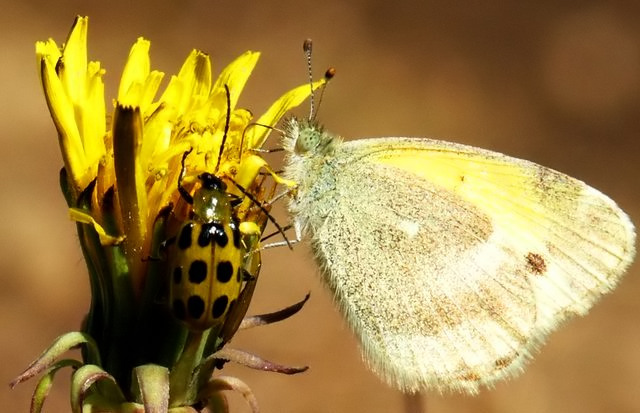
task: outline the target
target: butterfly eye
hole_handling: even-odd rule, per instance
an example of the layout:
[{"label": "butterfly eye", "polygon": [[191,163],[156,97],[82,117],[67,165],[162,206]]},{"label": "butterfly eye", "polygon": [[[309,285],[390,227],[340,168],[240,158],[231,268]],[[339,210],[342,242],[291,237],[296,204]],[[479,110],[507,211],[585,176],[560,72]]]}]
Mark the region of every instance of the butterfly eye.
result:
[{"label": "butterfly eye", "polygon": [[310,152],[314,152],[314,150],[318,145],[318,141],[319,137],[317,133],[313,130],[306,128],[300,130],[295,146],[295,152],[299,154],[304,154]]},{"label": "butterfly eye", "polygon": [[294,152],[300,155],[310,153],[321,155],[329,154],[334,146],[334,144],[336,137],[326,132],[321,128],[314,124],[305,122],[298,126],[297,138],[295,142]]}]

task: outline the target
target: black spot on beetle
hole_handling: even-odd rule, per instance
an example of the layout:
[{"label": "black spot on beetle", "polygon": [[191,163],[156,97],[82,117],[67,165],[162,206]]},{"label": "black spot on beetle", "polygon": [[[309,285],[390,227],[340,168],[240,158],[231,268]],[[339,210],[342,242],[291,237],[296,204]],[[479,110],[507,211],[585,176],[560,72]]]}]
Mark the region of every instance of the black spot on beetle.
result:
[{"label": "black spot on beetle", "polygon": [[191,222],[184,225],[181,230],[178,239],[178,246],[181,250],[185,250],[191,247],[192,241],[192,232],[194,224]]},{"label": "black spot on beetle", "polygon": [[214,236],[217,246],[224,247],[228,244],[229,240],[224,228],[221,224],[217,223],[212,223],[214,229],[215,227],[215,233],[214,231],[212,235]]},{"label": "black spot on beetle", "polygon": [[207,263],[202,260],[196,260],[191,263],[189,270],[189,280],[191,283],[200,284],[206,279],[207,275]]},{"label": "black spot on beetle", "polygon": [[239,226],[234,223],[230,226],[232,227],[233,235],[233,243],[235,247],[235,248],[240,249],[241,235],[239,230]]},{"label": "black spot on beetle", "polygon": [[197,320],[201,318],[204,312],[205,307],[205,303],[201,296],[193,295],[188,298],[187,303],[187,311],[189,318]]},{"label": "black spot on beetle", "polygon": [[213,222],[210,222],[202,224],[200,233],[198,237],[198,245],[202,247],[206,247],[214,240],[219,246],[223,247],[227,245],[228,241],[228,237],[224,230],[224,227],[219,223]]},{"label": "black spot on beetle", "polygon": [[228,301],[229,301],[227,296],[226,295],[222,295],[215,300],[212,307],[212,313],[211,313],[213,318],[216,319],[222,316],[225,312],[227,308]]},{"label": "black spot on beetle", "polygon": [[233,266],[231,262],[227,261],[222,261],[217,264],[216,274],[217,280],[222,283],[226,283],[232,278],[233,274]]},{"label": "black spot on beetle", "polygon": [[213,238],[213,233],[215,230],[213,227],[214,223],[205,223],[201,225],[201,229],[197,241],[199,246],[204,247],[208,246],[211,242]]}]

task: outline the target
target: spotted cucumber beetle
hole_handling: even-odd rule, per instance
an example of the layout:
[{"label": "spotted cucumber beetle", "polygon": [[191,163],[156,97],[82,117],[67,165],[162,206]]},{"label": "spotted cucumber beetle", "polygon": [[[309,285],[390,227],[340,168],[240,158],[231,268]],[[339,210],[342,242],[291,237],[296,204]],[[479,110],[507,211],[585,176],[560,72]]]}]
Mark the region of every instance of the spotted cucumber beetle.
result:
[{"label": "spotted cucumber beetle", "polygon": [[[216,174],[220,165],[229,128],[231,113],[229,86],[224,85],[227,99],[227,110],[225,126],[217,162],[213,174],[206,172],[197,176],[201,184],[192,195],[183,185],[183,179],[186,171],[185,162],[192,149],[183,154],[177,187],[181,200],[190,206],[189,218],[182,224],[174,237],[164,243],[169,249],[169,303],[176,318],[185,323],[189,329],[202,331],[214,327],[222,327],[239,299],[238,313],[246,310],[255,282],[241,294],[243,281],[255,280],[260,267],[260,237],[267,221],[271,221],[284,238],[287,246],[292,247],[282,228],[270,214],[267,208],[248,191],[230,177],[227,177],[243,196],[239,196],[227,191],[227,185]],[[241,209],[242,199],[246,199],[257,208]],[[229,325],[225,324],[224,329],[236,330],[240,323],[235,321]],[[236,211],[243,217],[242,221],[237,218]]]},{"label": "spotted cucumber beetle", "polygon": [[234,304],[240,292],[243,276],[243,267],[247,248],[242,241],[239,222],[233,215],[231,197],[226,191],[226,185],[221,179],[210,173],[203,173],[198,176],[201,185],[192,195],[181,185],[184,174],[184,161],[189,152],[183,155],[183,167],[178,180],[178,189],[182,199],[192,207],[191,216],[180,228],[168,251],[170,276],[169,301],[174,315],[191,329],[204,330],[221,324]]}]

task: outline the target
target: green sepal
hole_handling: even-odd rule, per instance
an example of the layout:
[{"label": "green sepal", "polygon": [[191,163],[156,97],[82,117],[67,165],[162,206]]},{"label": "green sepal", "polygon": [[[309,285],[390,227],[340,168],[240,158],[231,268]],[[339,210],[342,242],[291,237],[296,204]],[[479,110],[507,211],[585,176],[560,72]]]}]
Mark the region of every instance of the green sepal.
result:
[{"label": "green sepal", "polygon": [[71,405],[73,413],[82,413],[85,402],[87,398],[90,394],[100,394],[104,399],[117,405],[124,403],[126,400],[114,377],[98,366],[89,364],[81,367],[73,374],[71,385]]},{"label": "green sepal", "polygon": [[[259,407],[255,396],[247,384],[241,380],[234,377],[223,376],[210,379],[201,388],[198,398],[202,400],[208,400],[208,407],[213,412],[228,412],[228,407],[226,404],[226,397],[220,392],[225,391],[236,391],[242,395],[253,413],[259,413]],[[217,409],[224,409],[222,410],[215,410]]]},{"label": "green sepal", "polygon": [[96,364],[100,365],[100,357],[98,348],[94,340],[88,334],[80,332],[70,332],[56,338],[51,346],[48,348],[35,360],[15,379],[10,384],[12,387],[42,372],[54,364],[55,360],[61,355],[67,351],[77,346],[83,345],[88,358],[94,360]]},{"label": "green sepal", "polygon": [[[112,304],[114,300],[114,293],[110,278],[108,262],[104,249],[100,244],[99,237],[95,230],[89,225],[78,223],[76,226],[81,248],[89,274],[90,287],[91,291],[91,301],[88,315],[83,326],[83,331],[93,337],[101,350],[105,349],[104,343],[108,342],[108,338],[111,334],[109,328],[113,325],[112,318]],[[83,353],[83,357],[87,363],[98,364],[91,360]],[[101,355],[106,358],[106,353]]]},{"label": "green sepal", "polygon": [[[104,343],[108,342],[110,335],[109,326],[113,326],[112,305],[114,301],[114,293],[109,270],[109,262],[106,253],[106,248],[102,246],[99,235],[92,226],[82,223],[76,223],[77,231],[82,251],[89,274],[91,293],[91,302],[89,312],[83,327],[83,331],[88,332],[96,341],[103,352],[105,348]],[[72,206],[86,212],[91,216],[91,201],[97,180],[93,180],[73,202]],[[88,364],[97,364],[92,360],[84,359]],[[103,358],[107,359],[106,354],[102,354]]]},{"label": "green sepal", "polygon": [[52,387],[55,374],[61,369],[65,367],[79,368],[82,364],[80,361],[71,359],[64,359],[55,363],[49,368],[47,372],[42,375],[35,388],[32,398],[30,410],[31,413],[40,413],[51,388]]},{"label": "green sepal", "polygon": [[131,402],[119,403],[107,399],[100,394],[94,393],[95,394],[88,395],[83,402],[82,413],[147,413],[143,405]]},{"label": "green sepal", "polygon": [[157,365],[149,364],[136,367],[133,372],[134,379],[132,385],[132,391],[136,400],[144,406],[146,412],[167,412],[169,403],[169,369]]},{"label": "green sepal", "polygon": [[211,412],[220,413],[229,413],[229,406],[227,398],[221,391],[217,391],[210,394],[204,394],[204,393],[199,396],[204,397],[208,397],[207,407]]}]

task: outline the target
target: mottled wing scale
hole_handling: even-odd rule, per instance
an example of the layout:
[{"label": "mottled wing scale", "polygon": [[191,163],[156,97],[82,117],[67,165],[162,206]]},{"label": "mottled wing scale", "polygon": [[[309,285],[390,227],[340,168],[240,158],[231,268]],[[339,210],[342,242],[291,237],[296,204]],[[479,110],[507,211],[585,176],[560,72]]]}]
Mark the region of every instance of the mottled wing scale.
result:
[{"label": "mottled wing scale", "polygon": [[574,315],[586,313],[595,301],[614,287],[630,263],[634,252],[634,229],[628,218],[609,198],[580,181],[533,163],[467,146],[425,139],[385,138],[337,143],[334,154],[321,162],[298,169],[311,168],[309,182],[301,178],[297,200],[290,208],[296,222],[310,232],[313,248],[342,312],[361,342],[364,356],[371,368],[391,384],[407,392],[430,388],[442,391],[459,390],[474,393],[480,387],[517,374],[549,332]]}]

